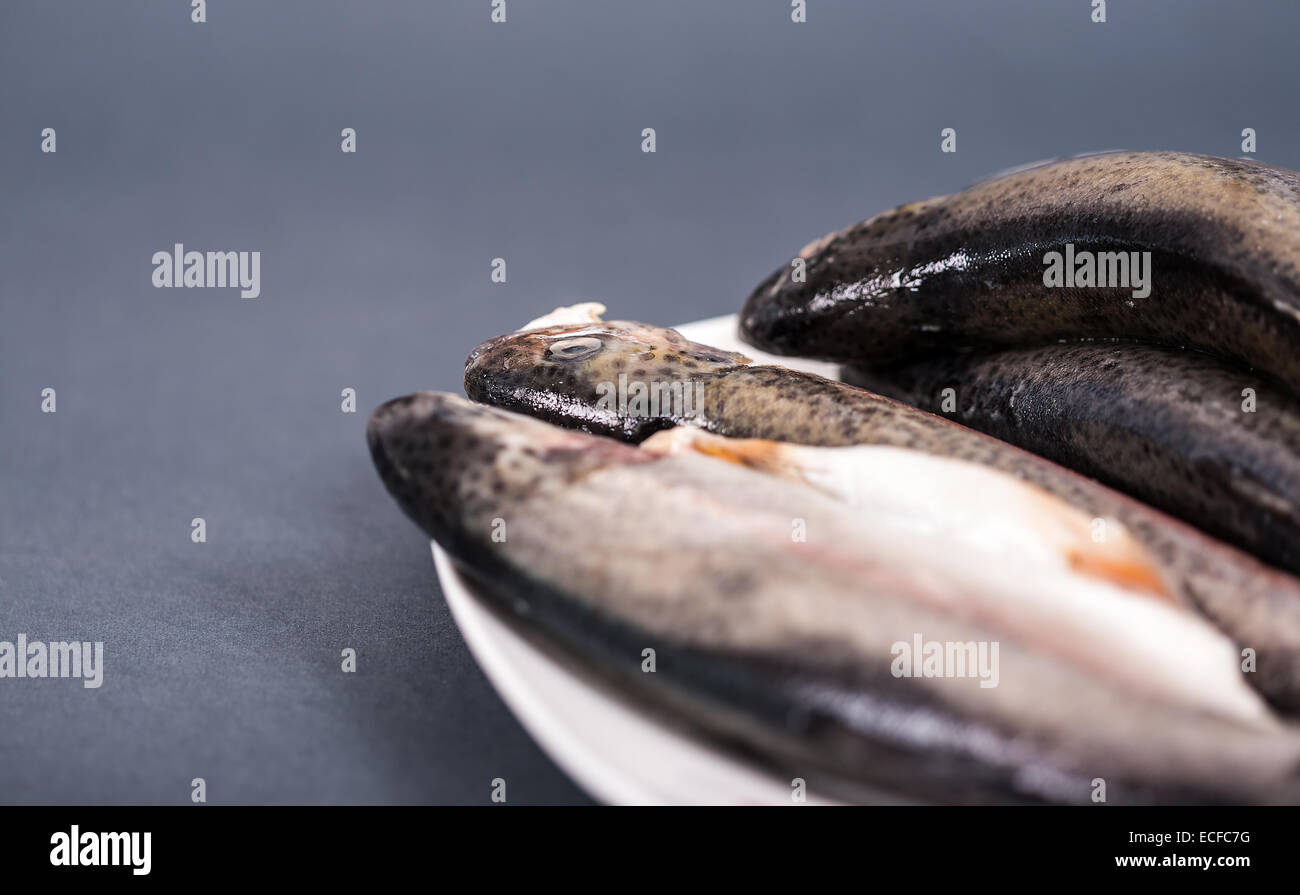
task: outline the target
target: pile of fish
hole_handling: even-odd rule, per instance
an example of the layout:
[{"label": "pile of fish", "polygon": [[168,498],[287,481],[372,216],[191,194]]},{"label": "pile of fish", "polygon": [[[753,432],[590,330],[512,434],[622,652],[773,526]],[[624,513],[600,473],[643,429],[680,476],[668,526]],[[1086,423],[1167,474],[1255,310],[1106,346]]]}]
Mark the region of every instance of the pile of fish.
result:
[{"label": "pile of fish", "polygon": [[[858,387],[691,342],[672,329],[602,318],[599,304],[560,309],[473,349],[465,367],[466,398],[422,391],[379,406],[366,429],[375,467],[402,509],[455,559],[482,599],[540,645],[662,718],[750,761],[841,799],[895,798],[929,802],[1300,803],[1300,608],[1297,439],[1300,421],[1300,176],[1258,164],[1167,153],[1097,155],[1019,171],[952,196],[901,207],[818,241],[754,290],[740,316],[742,337],[762,350],[841,363]],[[1062,259],[1129,252],[1144,269],[1142,289],[1044,275],[1054,250]]]},{"label": "pile of fish", "polygon": [[[1032,167],[952,195],[907,205],[825,237],[801,250],[798,281],[791,266],[778,270],[751,294],[741,314],[744,338],[759,348],[867,369],[848,379],[927,409],[942,409],[943,389],[952,387],[955,419],[1118,487],[1292,571],[1300,571],[1300,402],[1300,174],[1251,162],[1172,153],[1111,153]],[[1049,288],[1048,254],[1081,259],[1063,285]],[[1095,284],[1110,272],[1129,273],[1129,284],[1102,287]],[[1131,288],[1135,268],[1145,269],[1144,289]],[[1255,412],[1243,411],[1243,399],[1254,401]]]}]

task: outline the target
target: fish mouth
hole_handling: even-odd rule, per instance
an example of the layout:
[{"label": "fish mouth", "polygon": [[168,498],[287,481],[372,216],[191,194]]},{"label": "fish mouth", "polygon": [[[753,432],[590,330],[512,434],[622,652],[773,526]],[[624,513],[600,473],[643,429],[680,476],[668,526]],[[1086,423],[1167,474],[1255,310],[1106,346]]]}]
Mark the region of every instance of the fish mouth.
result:
[{"label": "fish mouth", "polygon": [[436,453],[440,446],[452,447],[441,422],[447,406],[446,396],[431,392],[421,392],[392,399],[376,408],[367,421],[366,437],[372,461],[385,487],[405,514],[427,534],[443,542],[454,536],[458,526],[459,503],[455,499],[454,483],[440,476]]},{"label": "fish mouth", "polygon": [[431,471],[433,464],[442,454],[451,452],[462,446],[460,433],[473,423],[473,416],[464,412],[472,405],[450,394],[428,391],[423,391],[391,399],[375,409],[367,420],[366,437],[372,459],[382,479],[399,501],[414,496],[407,492],[421,483],[421,478]]},{"label": "fish mouth", "polygon": [[793,304],[781,290],[785,280],[785,269],[777,269],[751,292],[739,314],[739,328],[741,337],[747,342],[761,349],[777,354],[785,355],[799,353],[799,347],[810,325],[805,308]]},{"label": "fish mouth", "polygon": [[582,439],[574,433],[547,425],[534,419],[443,392],[421,391],[387,401],[372,412],[367,424],[367,438],[372,454],[396,475],[409,479],[426,458],[443,459],[450,453],[464,458],[467,452],[488,452],[486,447],[507,437],[528,438],[532,443],[547,449],[577,446],[572,443]]},{"label": "fish mouth", "polygon": [[[554,426],[529,416],[477,403],[449,393],[423,391],[393,399],[377,407],[367,422],[366,438],[374,465],[391,494],[408,514],[429,533],[439,538],[464,520],[459,518],[464,509],[520,497],[547,480],[570,481],[610,464],[649,461],[657,458],[612,440]],[[504,455],[509,463],[497,462]]]},{"label": "fish mouth", "polygon": [[597,434],[616,434],[621,429],[603,419],[593,406],[595,383],[581,389],[577,383],[583,382],[581,368],[570,365],[564,367],[569,387],[563,390],[555,388],[561,365],[546,360],[546,347],[552,340],[577,330],[590,335],[604,334],[605,329],[567,325],[509,333],[486,340],[471,351],[466,360],[463,381],[464,391],[471,401],[502,410],[525,414],[551,423],[575,425]]}]

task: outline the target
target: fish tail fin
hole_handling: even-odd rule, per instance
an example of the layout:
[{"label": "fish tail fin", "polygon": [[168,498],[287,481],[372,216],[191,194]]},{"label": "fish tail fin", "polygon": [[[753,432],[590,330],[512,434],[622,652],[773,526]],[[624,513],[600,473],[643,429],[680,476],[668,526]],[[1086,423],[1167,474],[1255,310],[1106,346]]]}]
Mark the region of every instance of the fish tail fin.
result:
[{"label": "fish tail fin", "polygon": [[761,439],[747,439],[729,438],[688,426],[678,426],[656,433],[641,443],[641,448],[664,456],[692,452],[766,472],[802,480],[785,460],[783,443]]}]

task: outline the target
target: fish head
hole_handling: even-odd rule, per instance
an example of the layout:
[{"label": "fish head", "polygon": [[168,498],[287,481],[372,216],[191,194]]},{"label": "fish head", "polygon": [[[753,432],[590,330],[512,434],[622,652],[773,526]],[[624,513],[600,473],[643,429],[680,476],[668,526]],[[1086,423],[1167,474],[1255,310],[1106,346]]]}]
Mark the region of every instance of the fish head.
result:
[{"label": "fish head", "polygon": [[563,313],[571,309],[560,309],[517,331],[484,342],[471,352],[466,363],[464,390],[474,400],[529,414],[558,424],[635,443],[680,421],[672,411],[648,413],[640,411],[635,401],[627,400],[638,388],[676,394],[717,374],[749,363],[748,357],[690,341],[675,330],[631,321],[605,321],[587,310],[567,322]]},{"label": "fish head", "polygon": [[390,400],[373,411],[367,425],[367,439],[374,464],[386,487],[402,508],[425,532],[446,545],[490,538],[494,518],[503,517],[510,507],[560,488],[595,470],[612,464],[654,461],[655,456],[619,442],[553,426],[525,416],[474,403],[452,394],[424,391]]},{"label": "fish head", "polygon": [[852,355],[857,344],[851,323],[855,315],[877,307],[886,307],[901,294],[905,298],[929,279],[946,276],[965,267],[969,260],[962,249],[926,265],[910,265],[906,249],[941,212],[942,196],[900,206],[810,242],[799,251],[794,261],[778,268],[754,288],[739,312],[739,332],[744,341],[762,350],[781,355],[830,360]]},{"label": "fish head", "polygon": [[760,349],[775,354],[813,357],[820,342],[836,329],[837,316],[844,311],[837,299],[846,289],[836,282],[823,283],[824,257],[834,257],[832,247],[838,244],[841,234],[833,233],[806,245],[797,257],[806,263],[804,278],[796,279],[789,265],[778,268],[754,288],[739,313],[739,328],[742,339]]}]

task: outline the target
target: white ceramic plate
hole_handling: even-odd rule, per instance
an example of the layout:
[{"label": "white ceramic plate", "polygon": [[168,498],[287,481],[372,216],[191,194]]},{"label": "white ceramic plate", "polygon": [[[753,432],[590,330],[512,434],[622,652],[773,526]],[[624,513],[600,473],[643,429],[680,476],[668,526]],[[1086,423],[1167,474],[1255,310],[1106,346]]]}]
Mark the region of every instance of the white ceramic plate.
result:
[{"label": "white ceramic plate", "polygon": [[[791,781],[774,777],[661,724],[551,659],[502,622],[477,600],[448,557],[435,543],[432,548],[435,567],[448,606],[470,650],[505,703],[548,755],[592,796],[605,803],[622,805],[733,804],[793,805]],[[735,314],[676,327],[689,339],[723,349],[741,351],[757,363],[777,363],[830,377],[837,375],[834,365],[774,357],[758,352],[737,340]],[[808,792],[806,804],[834,804],[833,800]]]}]

